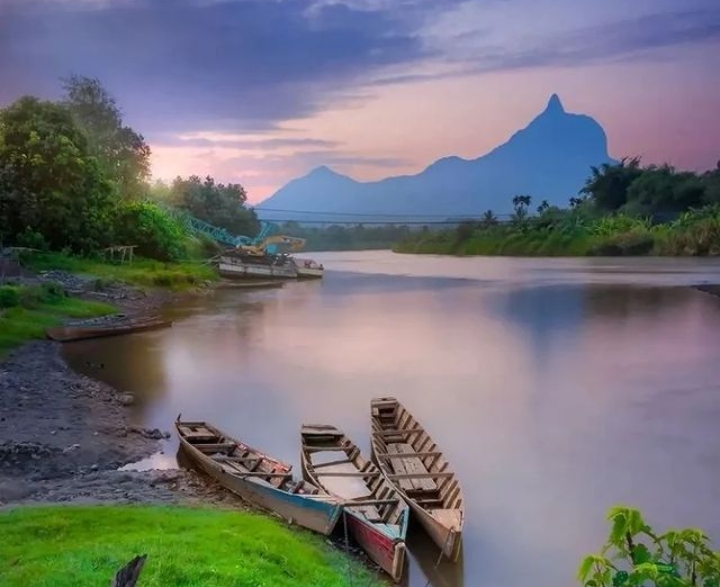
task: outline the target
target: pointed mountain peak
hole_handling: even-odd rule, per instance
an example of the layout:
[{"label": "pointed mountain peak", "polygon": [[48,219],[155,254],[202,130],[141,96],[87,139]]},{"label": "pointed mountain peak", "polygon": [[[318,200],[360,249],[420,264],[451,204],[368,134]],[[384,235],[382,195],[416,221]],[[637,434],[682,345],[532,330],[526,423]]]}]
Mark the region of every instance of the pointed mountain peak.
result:
[{"label": "pointed mountain peak", "polygon": [[565,111],[561,101],[558,95],[554,93],[550,98],[546,107],[545,112],[561,113],[565,113]]},{"label": "pointed mountain peak", "polygon": [[335,176],[340,175],[325,165],[320,166],[315,168],[308,173],[309,176]]}]

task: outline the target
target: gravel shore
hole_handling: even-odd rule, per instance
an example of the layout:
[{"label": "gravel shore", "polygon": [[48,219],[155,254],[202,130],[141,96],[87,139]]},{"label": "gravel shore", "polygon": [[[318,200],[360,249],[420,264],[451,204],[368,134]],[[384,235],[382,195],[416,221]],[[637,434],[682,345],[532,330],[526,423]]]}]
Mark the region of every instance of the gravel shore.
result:
[{"label": "gravel shore", "polygon": [[[71,370],[60,355],[60,344],[48,341],[33,341],[12,352],[0,365],[0,508],[22,503],[71,502],[211,502],[243,507],[243,503],[197,472],[180,469],[157,471],[117,471],[124,465],[135,462],[161,450],[161,441],[169,436],[172,431],[139,428],[128,424],[126,396],[109,386]],[[115,305],[128,317],[151,313],[185,295],[164,291],[145,292],[128,286],[114,284],[98,290],[94,279],[57,271],[21,278],[24,283],[57,282],[77,297],[107,301]]]}]

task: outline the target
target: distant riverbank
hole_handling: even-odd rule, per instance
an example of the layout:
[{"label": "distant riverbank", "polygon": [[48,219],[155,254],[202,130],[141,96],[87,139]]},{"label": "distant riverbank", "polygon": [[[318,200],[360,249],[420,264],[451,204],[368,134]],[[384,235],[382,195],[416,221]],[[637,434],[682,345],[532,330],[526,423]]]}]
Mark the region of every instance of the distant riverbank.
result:
[{"label": "distant riverbank", "polygon": [[579,212],[555,211],[551,209],[538,216],[501,224],[491,221],[462,223],[456,229],[440,231],[422,231],[406,238],[393,248],[393,252],[417,254],[529,256],[720,256],[720,207],[712,206],[696,211],[684,213],[672,222],[654,224],[649,220],[622,214],[597,217],[584,216]]}]

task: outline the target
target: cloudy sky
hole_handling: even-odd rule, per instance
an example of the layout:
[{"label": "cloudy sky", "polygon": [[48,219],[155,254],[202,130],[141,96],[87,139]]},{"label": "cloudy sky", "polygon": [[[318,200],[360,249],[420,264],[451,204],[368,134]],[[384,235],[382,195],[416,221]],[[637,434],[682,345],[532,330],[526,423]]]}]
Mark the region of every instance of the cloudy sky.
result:
[{"label": "cloudy sky", "polygon": [[289,180],[323,164],[362,180],[417,172],[438,157],[451,154],[475,158],[497,145],[541,111],[552,93],[558,93],[568,111],[590,114],[606,128],[613,157],[641,154],[646,162],[668,162],[687,169],[713,168],[720,155],[720,0],[301,0],[0,0],[0,107],[27,93],[53,98],[60,94],[59,77],[74,73],[98,77],[116,97],[129,124],[145,135],[153,150],[153,170],[156,177],[209,173],[221,181],[238,181],[247,187],[251,201],[260,201]]}]

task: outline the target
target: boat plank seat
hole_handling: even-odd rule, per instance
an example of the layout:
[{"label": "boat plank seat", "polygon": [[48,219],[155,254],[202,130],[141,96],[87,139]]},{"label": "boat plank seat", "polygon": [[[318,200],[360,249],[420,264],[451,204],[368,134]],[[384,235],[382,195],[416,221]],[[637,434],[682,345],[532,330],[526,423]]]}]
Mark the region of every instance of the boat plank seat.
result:
[{"label": "boat plank seat", "polygon": [[384,519],[376,507],[372,505],[366,505],[362,506],[350,506],[354,510],[360,513],[371,522],[376,523],[383,523]]},{"label": "boat plank seat", "polygon": [[[399,458],[391,458],[390,461],[396,473],[412,475],[429,474],[426,468],[419,457],[412,455],[416,452],[411,445],[404,443],[393,443],[388,445],[388,454],[395,454],[402,456]],[[412,490],[433,491],[438,488],[434,480],[429,477],[413,477],[402,479],[398,479],[403,490]]]},{"label": "boat plank seat", "polygon": [[210,430],[205,426],[201,425],[195,426],[189,425],[185,425],[179,427],[182,434],[187,438],[189,442],[217,442],[219,439],[216,433]]},{"label": "boat plank seat", "polygon": [[427,512],[444,526],[448,528],[459,528],[461,523],[462,518],[460,510],[456,509],[434,509]]},{"label": "boat plank seat", "polygon": [[230,450],[235,448],[237,444],[233,442],[227,442],[223,443],[192,443],[194,447],[195,447],[204,453],[217,452]]}]

